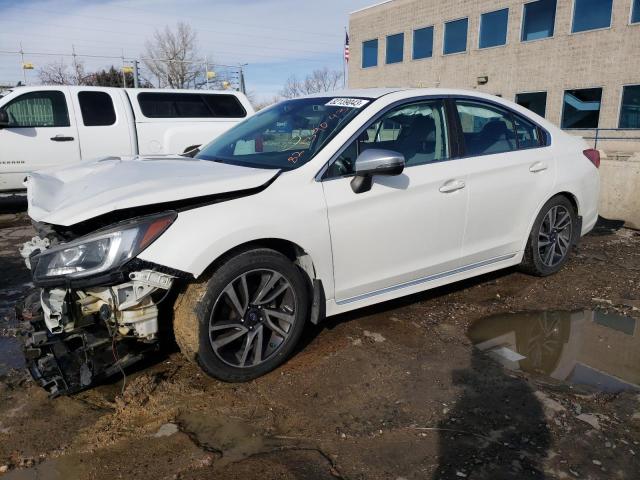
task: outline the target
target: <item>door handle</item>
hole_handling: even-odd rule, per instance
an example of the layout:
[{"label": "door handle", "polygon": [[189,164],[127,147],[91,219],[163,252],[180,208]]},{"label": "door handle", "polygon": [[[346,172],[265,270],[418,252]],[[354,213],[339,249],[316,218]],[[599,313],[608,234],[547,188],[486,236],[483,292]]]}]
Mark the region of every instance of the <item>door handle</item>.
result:
[{"label": "door handle", "polygon": [[62,142],[74,141],[74,137],[61,135],[57,135],[55,136],[50,138],[51,141]]},{"label": "door handle", "polygon": [[460,180],[454,180],[447,182],[438,189],[442,193],[449,193],[465,188],[466,185],[464,181]]},{"label": "door handle", "polygon": [[543,162],[536,162],[530,166],[529,171],[532,173],[536,173],[541,172],[547,170],[548,166]]}]

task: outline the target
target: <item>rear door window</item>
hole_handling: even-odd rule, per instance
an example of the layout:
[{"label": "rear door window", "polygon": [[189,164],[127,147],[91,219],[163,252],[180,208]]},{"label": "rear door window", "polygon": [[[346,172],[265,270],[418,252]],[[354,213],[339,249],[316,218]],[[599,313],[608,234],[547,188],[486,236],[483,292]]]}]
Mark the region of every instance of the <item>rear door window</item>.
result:
[{"label": "rear door window", "polygon": [[84,126],[107,126],[115,124],[116,120],[116,115],[112,99],[108,93],[96,91],[85,91],[77,93]]},{"label": "rear door window", "polygon": [[52,91],[45,91],[29,92],[21,95],[8,103],[4,108],[8,115],[9,119],[9,128],[31,128],[54,127],[68,127],[70,124],[66,100],[63,92],[50,90]]},{"label": "rear door window", "polygon": [[137,98],[143,115],[149,118],[241,118],[246,116],[246,111],[235,95],[213,94],[184,93],[144,92],[139,94]]},{"label": "rear door window", "polygon": [[517,142],[513,120],[510,113],[497,107],[471,101],[457,100],[456,106],[460,121],[465,145],[465,156],[477,156],[502,153],[517,150]]}]

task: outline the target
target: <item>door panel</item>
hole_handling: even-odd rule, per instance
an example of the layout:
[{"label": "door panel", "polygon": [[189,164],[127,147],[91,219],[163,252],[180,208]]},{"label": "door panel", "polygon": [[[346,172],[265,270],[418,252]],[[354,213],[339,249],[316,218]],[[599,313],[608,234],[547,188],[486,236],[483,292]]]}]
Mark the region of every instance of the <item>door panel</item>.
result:
[{"label": "door panel", "polygon": [[74,121],[73,112],[68,109],[68,94],[64,87],[28,92],[11,99],[3,107],[9,114],[10,126],[0,130],[0,190],[24,189],[22,182],[28,172],[80,160],[78,135]]},{"label": "door panel", "polygon": [[106,155],[120,156],[133,154],[132,147],[131,131],[132,127],[125,114],[126,108],[123,97],[115,92],[110,92],[88,89],[74,93],[73,103],[76,114],[82,159],[89,160]]},{"label": "door panel", "polygon": [[[406,104],[393,108],[362,131],[358,138],[342,152],[328,170],[328,175],[336,177],[322,182],[328,210],[334,265],[335,298],[338,303],[346,303],[360,296],[378,293],[382,290],[459,268],[467,205],[466,175],[456,160],[449,160],[449,138],[443,102],[431,100]],[[374,176],[372,190],[355,195],[350,185],[352,177],[339,177],[353,174],[356,156],[365,149],[390,149],[404,155],[406,164],[404,172],[397,176]]]},{"label": "door panel", "polygon": [[463,244],[463,263],[468,264],[484,261],[519,252],[529,234],[529,229],[536,215],[541,201],[549,195],[555,180],[555,161],[550,147],[539,147],[539,133],[534,125],[499,108],[486,107],[481,104],[457,101],[467,152],[476,155],[458,161],[467,173],[469,202],[467,224]]}]

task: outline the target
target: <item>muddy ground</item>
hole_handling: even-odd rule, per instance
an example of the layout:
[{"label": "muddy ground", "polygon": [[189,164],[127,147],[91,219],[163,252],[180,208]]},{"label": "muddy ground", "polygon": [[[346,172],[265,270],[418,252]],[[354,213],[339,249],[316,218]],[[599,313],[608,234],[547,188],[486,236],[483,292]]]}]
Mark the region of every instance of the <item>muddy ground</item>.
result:
[{"label": "muddy ground", "polygon": [[[508,270],[327,320],[319,328],[309,328],[298,353],[285,365],[263,378],[244,384],[223,384],[207,377],[173,351],[128,374],[123,394],[122,378],[77,395],[50,400],[19,368],[11,336],[17,331],[10,307],[30,281],[16,248],[33,233],[21,215],[0,216],[0,309],[4,318],[0,324],[0,398],[0,470],[6,479],[252,479],[461,479],[561,479],[565,478],[632,479],[640,478],[640,395],[632,390],[620,393],[602,392],[600,388],[571,384],[534,370],[528,373],[506,369],[505,364],[475,348],[467,335],[469,327],[491,315],[525,311],[584,310],[618,314],[614,330],[596,330],[594,347],[582,352],[581,363],[600,365],[601,357],[621,360],[624,371],[607,372],[626,384],[640,383],[636,378],[640,331],[633,326],[640,320],[640,234],[629,230],[586,237],[565,269],[554,277],[539,279]],[[621,344],[615,335],[625,335]]]}]

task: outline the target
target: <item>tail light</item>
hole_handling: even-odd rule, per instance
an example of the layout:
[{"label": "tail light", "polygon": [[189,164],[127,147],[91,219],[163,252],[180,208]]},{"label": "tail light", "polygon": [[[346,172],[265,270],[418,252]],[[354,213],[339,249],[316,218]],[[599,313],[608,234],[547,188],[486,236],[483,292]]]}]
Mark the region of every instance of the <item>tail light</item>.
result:
[{"label": "tail light", "polygon": [[588,149],[583,151],[583,154],[593,163],[596,168],[599,168],[601,160],[599,151],[595,149]]}]

